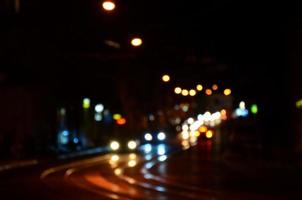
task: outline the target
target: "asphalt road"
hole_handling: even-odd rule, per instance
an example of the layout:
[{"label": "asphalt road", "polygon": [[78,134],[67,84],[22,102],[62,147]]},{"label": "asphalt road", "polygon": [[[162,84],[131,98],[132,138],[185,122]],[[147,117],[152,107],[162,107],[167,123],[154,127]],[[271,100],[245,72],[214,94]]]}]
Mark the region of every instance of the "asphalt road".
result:
[{"label": "asphalt road", "polygon": [[0,199],[54,199],[58,200],[75,199],[83,200],[106,199],[201,199],[207,200],[224,199],[295,199],[302,194],[299,182],[302,177],[300,171],[293,169],[285,169],[259,168],[254,165],[233,165],[222,162],[200,145],[187,150],[176,149],[162,145],[158,146],[147,146],[142,153],[111,153],[78,160],[53,162],[0,173]]}]

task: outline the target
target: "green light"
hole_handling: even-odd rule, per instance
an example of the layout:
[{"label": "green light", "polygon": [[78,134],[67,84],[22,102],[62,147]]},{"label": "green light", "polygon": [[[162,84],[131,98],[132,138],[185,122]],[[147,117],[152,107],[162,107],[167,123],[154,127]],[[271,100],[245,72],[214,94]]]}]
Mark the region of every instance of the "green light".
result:
[{"label": "green light", "polygon": [[298,100],[296,103],[296,107],[298,108],[302,108],[302,99]]},{"label": "green light", "polygon": [[89,109],[90,107],[90,99],[88,98],[84,98],[83,101],[83,108],[85,109]]},{"label": "green light", "polygon": [[257,114],[258,112],[258,106],[255,104],[254,103],[251,107],[251,111],[253,114]]}]

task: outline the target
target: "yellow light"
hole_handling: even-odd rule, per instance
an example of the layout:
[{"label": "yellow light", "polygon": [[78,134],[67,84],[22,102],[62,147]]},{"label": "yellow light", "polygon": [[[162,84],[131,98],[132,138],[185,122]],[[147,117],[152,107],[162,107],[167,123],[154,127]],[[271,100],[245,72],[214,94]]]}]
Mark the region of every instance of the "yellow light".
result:
[{"label": "yellow light", "polygon": [[222,114],[220,115],[226,115],[226,110],[224,109],[222,109],[220,113]]},{"label": "yellow light", "polygon": [[213,136],[213,131],[209,130],[206,132],[206,138],[211,139]]},{"label": "yellow light", "polygon": [[116,7],[114,2],[110,1],[104,1],[102,4],[103,9],[107,11],[113,11],[115,8]]},{"label": "yellow light", "polygon": [[199,129],[200,132],[203,133],[207,132],[207,130],[208,130],[206,126],[201,126]]},{"label": "yellow light", "polygon": [[215,83],[212,87],[212,88],[214,91],[218,90],[218,85],[216,84]]},{"label": "yellow light", "polygon": [[179,87],[176,87],[174,90],[175,94],[180,94],[182,91],[183,90]]},{"label": "yellow light", "polygon": [[119,168],[118,168],[114,170],[115,175],[121,175],[122,174],[122,170]]},{"label": "yellow light", "polygon": [[137,155],[135,153],[131,153],[129,156],[129,159],[133,160],[137,158]]},{"label": "yellow light", "polygon": [[114,120],[118,120],[122,118],[123,117],[119,114],[114,114],[113,117]]},{"label": "yellow light", "polygon": [[130,167],[132,167],[136,166],[137,163],[136,160],[130,160],[128,163],[129,168]]},{"label": "yellow light", "polygon": [[129,141],[127,145],[129,149],[133,150],[136,149],[137,145],[138,144],[134,141],[132,140],[130,141]]},{"label": "yellow light", "polygon": [[184,89],[183,88],[182,92],[181,92],[183,96],[188,96],[189,93],[188,90]]},{"label": "yellow light", "polygon": [[83,101],[83,108],[85,109],[89,109],[90,107],[90,99],[88,98],[84,98]]},{"label": "yellow light", "polygon": [[115,151],[119,149],[120,148],[120,144],[116,141],[112,141],[110,144],[110,148]]},{"label": "yellow light", "polygon": [[212,95],[212,90],[210,89],[206,89],[205,93],[207,94],[205,95],[210,95],[208,96]]},{"label": "yellow light", "polygon": [[302,108],[302,99],[301,99],[297,101],[296,102],[296,107],[298,108]]},{"label": "yellow light", "polygon": [[184,150],[188,149],[189,147],[190,149],[190,144],[187,140],[183,140],[181,143],[183,147]]},{"label": "yellow light", "polygon": [[193,89],[192,88],[189,92],[190,97],[191,96],[195,96],[196,95],[196,91]]},{"label": "yellow light", "polygon": [[196,88],[198,91],[202,91],[203,90],[203,86],[200,84],[199,83],[196,87]]},{"label": "yellow light", "polygon": [[163,74],[162,79],[164,82],[169,82],[170,80],[170,76],[168,75],[164,75]]},{"label": "yellow light", "polygon": [[119,156],[115,154],[111,156],[111,161],[116,162],[119,160]]},{"label": "yellow light", "polygon": [[141,38],[133,38],[131,41],[131,45],[135,47],[141,46],[143,42]]},{"label": "yellow light", "polygon": [[224,91],[224,95],[229,96],[231,93],[231,89],[225,89]]},{"label": "yellow light", "polygon": [[199,131],[195,131],[194,133],[195,137],[199,137],[200,136],[200,132]]}]

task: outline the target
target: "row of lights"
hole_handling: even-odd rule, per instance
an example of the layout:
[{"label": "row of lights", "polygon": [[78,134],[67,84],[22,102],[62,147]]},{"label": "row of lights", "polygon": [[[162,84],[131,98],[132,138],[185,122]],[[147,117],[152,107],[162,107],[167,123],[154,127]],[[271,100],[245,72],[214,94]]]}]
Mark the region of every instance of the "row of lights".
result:
[{"label": "row of lights", "polygon": [[[183,96],[193,96],[197,95],[197,92],[199,92],[203,90],[203,86],[200,84],[199,83],[196,87],[196,89],[183,89],[180,87],[175,87],[174,89],[174,93],[177,94],[181,94]],[[215,83],[212,87],[212,89],[209,89],[209,88],[205,90],[205,94],[209,96],[213,94],[213,91],[217,91],[218,89],[218,85],[216,84]],[[162,76],[162,81],[165,82],[169,82],[170,80],[170,76],[166,74]],[[225,96],[228,96],[232,93],[231,89],[228,88],[223,91],[223,92]]]},{"label": "row of lights", "polygon": [[[113,1],[105,1],[103,2],[102,3],[102,8],[107,12],[112,12],[114,9],[115,11],[116,5]],[[137,47],[141,46],[143,42],[141,38],[136,37],[132,39],[131,40],[130,42],[132,46]]]}]

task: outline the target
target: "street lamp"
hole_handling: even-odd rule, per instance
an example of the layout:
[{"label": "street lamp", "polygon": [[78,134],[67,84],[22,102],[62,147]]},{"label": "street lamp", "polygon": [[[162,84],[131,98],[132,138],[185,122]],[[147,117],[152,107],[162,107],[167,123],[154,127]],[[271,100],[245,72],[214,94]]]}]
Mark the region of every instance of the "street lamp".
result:
[{"label": "street lamp", "polygon": [[183,96],[188,96],[189,92],[188,90],[184,89],[183,89],[181,93],[182,93]]},{"label": "street lamp", "polygon": [[231,89],[225,89],[224,91],[224,95],[227,96],[231,94]]},{"label": "street lamp", "polygon": [[174,90],[175,94],[180,94],[182,91],[183,90],[179,87],[176,87]]},{"label": "street lamp", "polygon": [[206,89],[205,93],[207,93],[205,94],[209,96],[212,95],[212,90],[210,89]]},{"label": "street lamp", "polygon": [[137,47],[141,46],[143,42],[141,38],[133,38],[131,41],[131,45],[135,47]]},{"label": "street lamp", "polygon": [[114,10],[116,6],[114,2],[110,1],[104,1],[102,4],[103,9],[106,11],[113,11]]},{"label": "street lamp", "polygon": [[168,75],[164,75],[163,74],[162,79],[164,82],[169,82],[170,80],[170,76]]},{"label": "street lamp", "polygon": [[191,96],[195,96],[196,95],[196,91],[193,89],[192,88],[189,92],[190,97]]},{"label": "street lamp", "polygon": [[198,91],[202,91],[203,87],[201,84],[198,84],[196,87],[196,88]]}]

